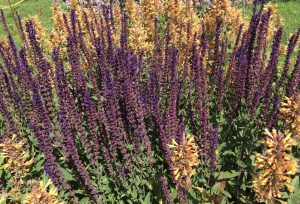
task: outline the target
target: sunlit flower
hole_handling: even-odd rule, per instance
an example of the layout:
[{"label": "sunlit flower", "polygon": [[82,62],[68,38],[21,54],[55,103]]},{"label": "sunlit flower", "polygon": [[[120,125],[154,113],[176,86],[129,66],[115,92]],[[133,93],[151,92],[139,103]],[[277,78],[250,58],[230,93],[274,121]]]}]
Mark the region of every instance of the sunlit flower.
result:
[{"label": "sunlit flower", "polygon": [[14,195],[14,197],[18,197],[24,184],[25,184],[25,180],[24,179],[29,171],[30,166],[32,165],[34,161],[33,159],[29,159],[29,155],[28,154],[25,150],[25,141],[21,140],[22,141],[17,141],[16,139],[16,135],[13,135],[12,138],[6,140],[1,144],[0,145],[1,153],[5,160],[3,167],[5,169],[11,174],[11,178],[8,182],[12,184],[13,188],[11,189],[9,193],[10,195]]},{"label": "sunlit flower", "polygon": [[246,22],[243,18],[240,10],[231,6],[231,1],[229,0],[216,0],[209,8],[205,15],[204,16],[202,22],[206,25],[207,29],[207,32],[212,33],[215,29],[218,20],[222,20],[222,25],[227,32],[228,36],[235,36],[238,32],[239,28],[241,24],[245,24]]},{"label": "sunlit flower", "polygon": [[280,200],[282,196],[281,190],[285,188],[290,192],[293,191],[293,187],[290,185],[291,179],[288,175],[294,175],[297,170],[297,161],[292,158],[291,152],[292,146],[296,145],[296,141],[293,139],[289,133],[284,134],[273,129],[271,133],[268,129],[265,129],[265,137],[262,143],[265,149],[264,154],[256,153],[256,157],[254,165],[259,172],[254,176],[253,182],[253,186],[256,193],[256,199],[260,202],[275,203],[275,201],[279,201],[284,202]]},{"label": "sunlit flower", "polygon": [[[153,49],[154,48],[154,44],[148,41],[148,37],[147,32],[143,24],[143,18],[142,7],[138,3],[133,0],[127,0],[125,4],[125,9],[128,16],[129,23],[128,30],[128,35],[129,33],[128,40],[129,46],[139,53],[139,52],[144,51],[149,51]],[[154,18],[153,21],[154,23]]]},{"label": "sunlit flower", "polygon": [[25,195],[25,204],[37,204],[41,203],[54,204],[61,204],[64,202],[59,201],[57,197],[58,197],[57,189],[53,186],[55,185],[50,185],[52,184],[51,180],[48,180],[47,183],[42,182],[44,181],[38,181],[34,180],[29,182],[31,185],[31,191]]},{"label": "sunlit flower", "polygon": [[270,8],[271,12],[271,14],[270,19],[268,23],[267,38],[267,42],[271,42],[276,32],[279,27],[283,26],[283,20],[279,14],[278,11],[277,7],[278,7],[276,3],[272,3],[270,2],[266,4],[263,9],[263,12],[267,12]]},{"label": "sunlit flower", "polygon": [[153,40],[154,38],[155,25],[154,20],[156,18],[160,18],[163,13],[163,4],[161,0],[142,0],[141,3],[142,10],[143,14],[145,28],[147,31],[148,36]]},{"label": "sunlit flower", "polygon": [[285,97],[285,101],[281,103],[280,113],[285,122],[287,123],[288,129],[287,131],[291,132],[294,138],[298,140],[300,139],[300,94],[295,94],[295,95],[289,98],[287,97]]},{"label": "sunlit flower", "polygon": [[192,185],[191,181],[191,177],[195,174],[195,169],[192,168],[198,165],[199,165],[199,161],[198,157],[197,148],[194,137],[193,135],[187,133],[183,135],[183,136],[179,142],[176,142],[174,138],[169,146],[172,151],[172,157],[171,159],[173,167],[173,173],[175,182],[181,183],[180,184],[180,186],[187,189],[191,187]]}]

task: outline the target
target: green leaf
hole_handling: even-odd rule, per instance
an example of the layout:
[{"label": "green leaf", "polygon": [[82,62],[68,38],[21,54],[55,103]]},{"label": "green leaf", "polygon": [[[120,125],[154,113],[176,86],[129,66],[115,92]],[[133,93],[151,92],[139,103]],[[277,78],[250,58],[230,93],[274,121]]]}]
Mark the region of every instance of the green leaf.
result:
[{"label": "green leaf", "polygon": [[224,198],[222,199],[221,204],[226,204],[227,202],[226,201],[226,197],[222,197]]},{"label": "green leaf", "polygon": [[219,183],[215,183],[211,189],[212,194],[218,194],[219,190]]},{"label": "green leaf", "polygon": [[5,194],[1,194],[3,195],[0,195],[0,204],[6,204],[7,202],[7,198]]},{"label": "green leaf", "polygon": [[299,204],[300,196],[300,191],[296,191],[298,192],[293,193],[288,201],[288,204]]},{"label": "green leaf", "polygon": [[223,194],[224,195],[229,198],[231,198],[232,197],[230,193],[228,191],[222,190],[221,191]]},{"label": "green leaf", "polygon": [[240,167],[245,168],[246,168],[246,166],[245,162],[241,161],[243,160],[238,160],[237,163]]},{"label": "green leaf", "polygon": [[135,187],[133,187],[131,193],[132,193],[132,197],[135,199],[136,199],[138,194],[137,195],[137,191]]},{"label": "green leaf", "polygon": [[80,189],[79,189],[74,192],[77,194],[84,195],[84,191]]},{"label": "green leaf", "polygon": [[224,151],[222,155],[224,156],[227,155],[234,155],[235,157],[235,152],[227,150],[228,151]]},{"label": "green leaf", "polygon": [[192,188],[190,191],[189,189],[189,194],[195,199],[197,199],[197,196],[194,190]]},{"label": "green leaf", "polygon": [[40,160],[37,164],[36,162],[36,166],[35,164],[34,167],[33,171],[37,171],[37,172],[41,171],[43,167],[44,159]]},{"label": "green leaf", "polygon": [[142,202],[142,204],[151,204],[151,192],[148,192],[145,198]]},{"label": "green leaf", "polygon": [[299,176],[297,176],[292,180],[291,185],[295,188],[294,191],[298,191],[299,189]]},{"label": "green leaf", "polygon": [[89,198],[86,197],[80,200],[80,204],[89,204],[90,203]]},{"label": "green leaf", "polygon": [[231,171],[232,172],[227,171],[225,172],[220,172],[218,179],[218,180],[222,180],[229,179],[233,178],[241,174],[239,173],[241,172]]},{"label": "green leaf", "polygon": [[246,184],[244,183],[242,183],[241,187],[244,192],[246,189]]},{"label": "green leaf", "polygon": [[4,161],[4,157],[1,153],[0,155],[0,167],[3,163]]},{"label": "green leaf", "polygon": [[240,201],[243,203],[247,203],[247,201],[244,197],[240,197]]},{"label": "green leaf", "polygon": [[87,82],[87,86],[89,89],[93,89],[94,88],[92,84],[88,83]]},{"label": "green leaf", "polygon": [[65,178],[67,178],[67,180],[71,181],[75,181],[75,179],[71,173],[66,169],[62,168],[62,171]]},{"label": "green leaf", "polygon": [[171,195],[174,200],[177,196],[177,192],[176,189],[172,188],[171,191]]}]

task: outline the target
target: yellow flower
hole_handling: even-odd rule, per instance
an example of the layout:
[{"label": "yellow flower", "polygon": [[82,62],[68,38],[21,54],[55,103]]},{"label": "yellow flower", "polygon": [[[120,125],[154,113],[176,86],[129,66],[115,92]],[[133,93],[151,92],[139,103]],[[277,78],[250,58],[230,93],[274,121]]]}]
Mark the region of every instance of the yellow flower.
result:
[{"label": "yellow flower", "polygon": [[298,143],[294,140],[289,133],[284,134],[273,129],[271,133],[268,129],[265,129],[265,137],[262,143],[264,145],[265,151],[263,154],[256,153],[256,157],[255,161],[254,166],[259,172],[254,176],[253,181],[253,186],[256,193],[256,198],[258,202],[276,203],[274,201],[279,201],[284,202],[278,199],[282,197],[281,190],[286,187],[289,192],[293,191],[293,187],[288,184],[292,181],[289,175],[293,175],[296,173],[298,165],[297,164],[297,160],[292,159],[291,152],[292,147]]},{"label": "yellow flower", "polygon": [[125,4],[125,10],[128,16],[129,23],[128,26],[128,42],[129,46],[133,48],[136,52],[140,53],[142,51],[151,51],[154,47],[154,43],[152,42],[148,42],[149,38],[147,34],[147,30],[146,30],[144,25],[143,24],[143,18],[142,7],[136,1],[132,0],[127,0]]},{"label": "yellow flower", "polygon": [[300,139],[300,95],[299,93],[289,98],[287,97],[285,97],[285,101],[281,103],[280,114],[287,124],[287,131],[291,132],[294,138],[298,140]]},{"label": "yellow flower", "polygon": [[150,39],[153,40],[154,40],[154,36],[155,26],[154,22],[155,18],[160,18],[163,12],[163,4],[161,0],[142,0],[141,3],[141,7],[143,15],[143,23],[145,26],[145,28]]},{"label": "yellow flower", "polygon": [[172,151],[172,155],[171,160],[173,168],[173,172],[175,182],[179,181],[181,187],[188,189],[188,188],[192,187],[191,178],[195,173],[194,167],[199,165],[197,146],[195,143],[194,136],[190,134],[184,134],[180,142],[178,143],[173,139],[171,145],[170,143],[169,147]]},{"label": "yellow flower", "polygon": [[271,42],[273,39],[274,35],[279,27],[283,26],[283,20],[280,16],[278,12],[277,6],[278,7],[276,3],[272,3],[270,2],[266,4],[263,9],[263,12],[267,12],[270,8],[271,12],[271,14],[270,19],[268,24],[267,37],[267,42]]},{"label": "yellow flower", "polygon": [[[25,199],[25,204],[45,203],[58,204],[63,204],[63,202],[59,201],[57,197],[58,195],[57,190],[52,184],[51,180],[50,179],[46,182],[48,183],[44,183],[43,181],[38,181],[34,180],[29,182],[30,183],[32,187],[30,192],[26,194]],[[49,191],[47,190],[49,187]]]},{"label": "yellow flower", "polygon": [[21,195],[21,190],[25,182],[24,181],[25,176],[26,176],[29,171],[30,166],[32,165],[34,161],[33,159],[29,159],[29,155],[28,154],[25,150],[25,141],[22,140],[17,142],[16,135],[13,135],[12,138],[7,139],[1,144],[0,145],[1,152],[1,156],[3,156],[5,160],[3,167],[8,171],[10,172],[11,176],[10,180],[8,182],[12,184],[13,188],[10,190],[9,195],[13,195],[13,196],[18,198],[19,195]]},{"label": "yellow flower", "polygon": [[245,24],[247,22],[242,18],[242,14],[240,10],[231,6],[231,4],[230,0],[215,0],[208,10],[208,11],[204,16],[202,22],[207,26],[206,31],[206,32],[211,33],[215,30],[216,24],[218,19],[222,19],[222,25],[225,30],[226,30],[228,35],[231,36],[235,36],[237,33],[241,24]]}]

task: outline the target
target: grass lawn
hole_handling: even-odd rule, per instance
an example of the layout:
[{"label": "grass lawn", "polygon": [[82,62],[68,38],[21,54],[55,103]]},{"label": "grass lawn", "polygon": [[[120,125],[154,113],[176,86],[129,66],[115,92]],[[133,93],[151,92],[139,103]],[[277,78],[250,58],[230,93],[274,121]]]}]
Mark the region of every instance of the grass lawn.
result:
[{"label": "grass lawn", "polygon": [[[286,43],[288,40],[288,38],[290,34],[296,32],[299,27],[300,29],[300,0],[291,0],[286,2],[282,1],[275,1],[278,5],[278,11],[284,21],[284,32],[283,39]],[[248,19],[251,17],[252,13],[252,7],[247,7],[244,6],[240,7],[245,17]]]},{"label": "grass lawn", "polygon": [[[22,17],[26,17],[36,15],[41,19],[42,25],[46,27],[47,29],[51,29],[52,24],[51,19],[51,8],[52,0],[26,0],[14,7],[14,11],[18,11]],[[283,38],[286,43],[290,33],[294,33],[300,26],[300,0],[290,0],[292,1],[285,2],[281,1],[277,1],[279,13],[283,17],[284,21],[284,34]],[[19,39],[12,15],[9,9],[3,9],[7,19],[8,25],[13,35],[18,38],[14,39]],[[239,6],[243,13],[248,20],[252,14],[252,7],[243,6]],[[0,0],[0,7],[8,6],[8,0]],[[0,28],[0,36],[4,35],[3,34],[3,30],[1,25]],[[10,0],[13,5],[15,3],[21,0]]]},{"label": "grass lawn", "polygon": [[[42,25],[46,27],[47,29],[51,29],[52,23],[51,18],[52,14],[51,10],[52,0],[25,0],[25,1],[21,3],[14,7],[13,6],[14,11],[18,11],[22,18],[37,15],[41,19]],[[16,39],[19,39],[18,36],[15,24],[13,18],[13,17],[9,9],[4,9],[4,11],[7,21],[9,28]],[[8,0],[0,0],[0,7],[2,8],[3,6],[7,7],[8,5]],[[4,31],[3,32],[2,24],[0,27],[0,36],[2,36]],[[21,0],[10,0],[12,5],[13,4],[18,2]]]}]

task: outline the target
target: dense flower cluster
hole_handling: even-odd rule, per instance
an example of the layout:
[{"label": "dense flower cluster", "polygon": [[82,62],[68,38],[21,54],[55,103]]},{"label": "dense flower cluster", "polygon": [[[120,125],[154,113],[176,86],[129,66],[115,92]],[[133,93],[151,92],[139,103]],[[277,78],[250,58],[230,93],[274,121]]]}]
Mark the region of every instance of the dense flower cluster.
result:
[{"label": "dense flower cluster", "polygon": [[198,166],[200,162],[199,161],[198,149],[195,143],[195,137],[189,134],[185,133],[182,136],[177,143],[174,138],[169,146],[172,152],[171,165],[172,163],[174,178],[175,182],[178,182],[180,186],[185,188],[187,189],[191,187],[192,185],[191,181],[191,177],[195,174],[196,171],[193,168]]},{"label": "dense flower cluster", "polygon": [[246,23],[247,22],[243,19],[242,14],[240,10],[231,6],[231,1],[229,0],[215,0],[206,13],[203,18],[203,22],[206,26],[207,28],[206,32],[211,33],[215,29],[217,22],[218,21],[222,20],[224,23],[223,28],[228,32],[226,33],[229,37],[234,36],[238,33],[239,29],[239,26]]},{"label": "dense flower cluster", "polygon": [[[280,67],[283,27],[275,29],[269,44],[269,24],[272,19],[272,9],[264,10],[262,5],[254,2],[253,15],[249,23],[237,24],[239,12],[231,8],[228,1],[216,1],[216,5],[226,11],[207,14],[208,22],[200,20],[191,1],[168,1],[144,0],[140,2],[130,0],[123,2],[113,2],[96,10],[90,7],[89,2],[83,7],[73,0],[69,10],[62,10],[57,2],[53,7],[54,30],[48,35],[35,19],[19,20],[20,33],[24,43],[18,48],[10,33],[2,12],[1,18],[6,36],[0,44],[0,141],[5,141],[15,134],[17,142],[27,139],[45,161],[41,164],[44,171],[67,202],[76,203],[81,199],[90,203],[157,202],[179,203],[202,202],[204,198],[212,202],[220,203],[224,199],[231,203],[245,198],[254,199],[254,192],[235,188],[243,181],[243,186],[249,186],[251,182],[248,176],[253,170],[248,159],[252,153],[260,150],[259,138],[251,137],[265,127],[281,127],[280,112],[287,120],[287,125],[297,131],[298,98],[293,96],[299,90],[300,54],[294,66],[292,62],[300,31],[292,35],[288,44],[283,68]],[[293,175],[297,166],[289,153],[295,142],[290,133],[268,132],[263,144],[267,151],[257,155],[256,167],[261,170],[254,184],[259,200],[280,197],[280,190],[292,180],[286,174]],[[32,203],[35,198],[55,201],[56,190],[47,191],[36,182],[31,190],[36,193],[28,195],[27,200]],[[280,110],[280,104],[285,94],[290,98]],[[225,34],[232,30],[234,42]],[[273,177],[279,178],[274,184]],[[214,185],[214,193],[210,188]]]},{"label": "dense flower cluster", "polygon": [[[64,202],[58,200],[57,196],[58,196],[57,190],[54,186],[50,186],[51,184],[51,180],[48,180],[47,184],[42,181],[38,181],[32,180],[34,181],[29,181],[31,188],[30,192],[25,195],[25,204],[36,204],[40,203],[63,204]],[[48,192],[48,188],[50,188],[49,190]]]},{"label": "dense flower cluster", "polygon": [[[148,52],[153,50],[155,42],[163,33],[155,34],[156,29],[162,30],[161,25],[162,21],[168,29],[170,34],[170,42],[183,50],[189,43],[189,38],[195,34],[201,34],[203,31],[202,25],[205,25],[206,29],[205,32],[212,34],[216,23],[216,19],[225,21],[223,27],[232,38],[239,30],[239,25],[245,22],[239,10],[232,7],[229,0],[223,1],[216,1],[209,6],[209,11],[202,17],[199,16],[192,1],[172,0],[165,1],[157,0],[146,0],[139,2],[132,0],[127,0],[124,4],[116,1],[111,4],[113,5],[103,4],[100,6],[92,7],[92,2],[81,5],[76,0],[70,1],[70,9],[76,10],[78,16],[79,24],[82,30],[82,34],[81,38],[85,41],[87,48],[91,48],[92,44],[92,39],[88,32],[102,29],[103,34],[111,32],[114,44],[119,45],[123,26],[122,16],[126,15],[128,22],[127,30],[128,40],[128,45],[137,52]],[[67,30],[65,26],[64,16],[69,16],[68,12],[62,10],[59,3],[55,1],[52,7],[53,14],[52,18],[53,22],[53,28],[50,34],[50,38],[45,36],[46,31],[39,32],[38,40],[45,41],[40,44],[51,52],[52,48],[59,43],[65,46],[67,39]],[[107,25],[101,28],[96,25],[101,18],[110,20],[104,23]],[[43,30],[38,21],[34,21],[39,30]],[[100,7],[104,8],[99,12]]]},{"label": "dense flower cluster", "polygon": [[283,117],[283,118],[287,124],[287,131],[291,132],[294,138],[298,140],[300,139],[300,97],[298,93],[289,98],[287,97],[285,97],[285,101],[281,103],[281,105],[280,112]]},{"label": "dense flower cluster", "polygon": [[256,192],[256,197],[257,201],[261,202],[274,203],[278,202],[282,196],[281,190],[286,187],[290,193],[293,191],[293,187],[289,184],[291,181],[290,175],[294,175],[297,170],[297,160],[293,159],[291,155],[291,150],[293,146],[297,144],[295,140],[291,138],[291,134],[284,134],[274,129],[270,132],[265,128],[265,138],[262,143],[266,149],[263,155],[258,153],[257,152],[254,167],[260,171],[257,176],[254,177],[253,186]]},{"label": "dense flower cluster", "polygon": [[22,193],[22,189],[26,183],[26,179],[25,178],[27,175],[34,161],[31,157],[30,159],[29,153],[25,150],[25,140],[17,141],[16,136],[17,135],[13,135],[10,139],[5,139],[3,143],[1,144],[0,145],[1,153],[1,157],[4,157],[5,163],[3,166],[4,169],[8,171],[11,175],[11,176],[8,182],[13,185],[12,189],[8,192],[8,196],[12,196],[12,197],[17,199]]}]

